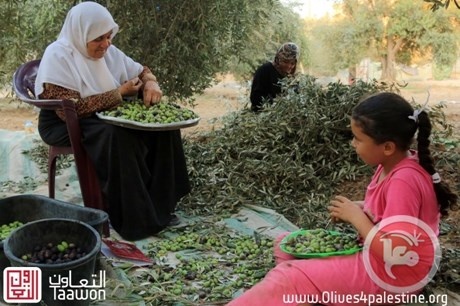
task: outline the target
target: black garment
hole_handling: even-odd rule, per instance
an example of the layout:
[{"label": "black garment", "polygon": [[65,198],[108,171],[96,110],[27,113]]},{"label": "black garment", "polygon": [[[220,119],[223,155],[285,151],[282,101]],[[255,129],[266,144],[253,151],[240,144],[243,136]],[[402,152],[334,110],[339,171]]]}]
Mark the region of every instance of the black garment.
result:
[{"label": "black garment", "polygon": [[[171,216],[180,198],[190,192],[190,186],[180,130],[154,132],[137,130],[120,127],[105,123],[93,115],[92,117],[80,119],[80,125],[82,132],[82,143],[94,164],[105,199],[110,207],[108,212],[111,224],[116,231],[125,239],[134,240],[145,238],[158,232],[165,228],[171,220]],[[64,121],[58,118],[54,111],[41,110],[39,117],[39,132],[41,137],[48,145],[68,145],[70,142]]]},{"label": "black garment", "polygon": [[276,96],[281,92],[281,88],[279,82],[283,77],[275,68],[271,62],[267,62],[258,68],[255,73],[253,79],[252,83],[250,96],[251,104],[251,109],[254,111],[258,111],[261,109],[264,102],[268,102],[271,103]]}]

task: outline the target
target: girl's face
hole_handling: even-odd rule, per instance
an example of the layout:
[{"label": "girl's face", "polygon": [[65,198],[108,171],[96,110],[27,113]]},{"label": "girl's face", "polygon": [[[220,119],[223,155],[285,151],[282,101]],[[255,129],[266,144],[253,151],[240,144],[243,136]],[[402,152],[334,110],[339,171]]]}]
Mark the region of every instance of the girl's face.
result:
[{"label": "girl's face", "polygon": [[351,143],[359,157],[367,164],[373,166],[381,164],[385,157],[384,150],[385,152],[385,143],[381,144],[376,144],[374,140],[363,132],[361,126],[360,128],[352,118],[351,123],[351,129],[354,137]]},{"label": "girl's face", "polygon": [[109,32],[87,43],[87,52],[89,57],[97,59],[103,58],[108,48],[111,44],[111,41],[112,31]]}]

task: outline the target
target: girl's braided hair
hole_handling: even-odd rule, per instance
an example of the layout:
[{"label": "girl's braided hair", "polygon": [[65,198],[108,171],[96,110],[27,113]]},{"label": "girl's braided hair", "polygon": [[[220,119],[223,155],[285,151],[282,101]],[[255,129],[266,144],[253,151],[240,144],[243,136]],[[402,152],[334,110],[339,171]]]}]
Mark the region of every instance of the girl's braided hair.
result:
[{"label": "girl's braided hair", "polygon": [[[404,98],[394,93],[388,92],[385,92],[372,95],[366,98],[353,109],[352,117],[362,129],[364,133],[371,137],[378,145],[387,141],[393,141],[399,150],[408,150],[412,144],[415,134],[418,128],[417,143],[417,147],[419,163],[431,176],[437,173],[434,166],[434,161],[430,151],[430,138],[432,127],[429,117],[426,111],[421,111],[418,116],[414,116],[414,109]],[[457,195],[453,193],[445,182],[441,181],[435,181],[434,187],[441,215],[448,216],[448,208],[453,209],[457,203]]]}]

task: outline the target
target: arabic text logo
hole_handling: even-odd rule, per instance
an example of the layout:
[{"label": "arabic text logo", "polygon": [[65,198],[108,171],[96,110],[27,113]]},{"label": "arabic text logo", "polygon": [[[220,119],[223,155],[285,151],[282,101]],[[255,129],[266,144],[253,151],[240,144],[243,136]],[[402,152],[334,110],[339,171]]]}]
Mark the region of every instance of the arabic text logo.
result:
[{"label": "arabic text logo", "polygon": [[42,297],[41,270],[36,267],[6,267],[3,272],[3,289],[5,302],[10,303],[39,303]]},{"label": "arabic text logo", "polygon": [[419,219],[409,216],[400,215],[384,219],[372,229],[365,240],[363,256],[366,269],[373,281],[382,288],[388,291],[396,293],[409,292],[415,292],[425,286],[431,279],[438,269],[441,257],[441,249],[436,235],[428,225]]}]

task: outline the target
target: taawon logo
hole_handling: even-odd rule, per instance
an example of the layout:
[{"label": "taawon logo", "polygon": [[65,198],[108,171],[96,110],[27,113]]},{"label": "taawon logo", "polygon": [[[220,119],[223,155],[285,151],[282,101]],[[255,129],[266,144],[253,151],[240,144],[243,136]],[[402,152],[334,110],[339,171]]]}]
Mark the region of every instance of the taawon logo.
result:
[{"label": "taawon logo", "polygon": [[436,235],[428,225],[419,219],[409,216],[399,215],[384,219],[371,230],[365,241],[363,255],[365,267],[372,280],[383,289],[394,293],[415,292],[425,286],[432,278],[438,269],[441,257],[441,249]]},{"label": "taawon logo", "polygon": [[41,270],[36,267],[6,267],[3,272],[3,297],[6,303],[37,303],[41,301],[42,297]]}]

